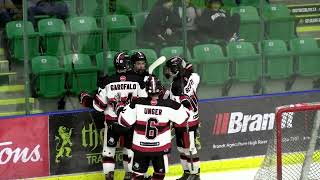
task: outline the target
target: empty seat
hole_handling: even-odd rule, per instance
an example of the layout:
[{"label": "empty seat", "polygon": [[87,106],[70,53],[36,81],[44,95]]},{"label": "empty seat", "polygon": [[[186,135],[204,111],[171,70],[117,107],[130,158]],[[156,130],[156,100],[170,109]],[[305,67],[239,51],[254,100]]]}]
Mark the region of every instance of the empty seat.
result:
[{"label": "empty seat", "polygon": [[256,42],[260,40],[261,34],[260,36],[261,32],[260,18],[258,14],[258,12],[256,8],[251,6],[242,6],[238,7],[235,7],[231,9],[231,14],[239,13],[241,21],[240,28],[240,38],[246,40],[244,41]]},{"label": "empty seat", "polygon": [[102,33],[101,29],[98,28],[95,18],[91,17],[87,17],[83,16],[85,17],[75,17],[70,19],[69,22],[70,30],[72,34],[73,43],[73,47],[76,52],[92,55],[94,55],[102,51]]},{"label": "empty seat", "polygon": [[109,7],[109,0],[89,0],[91,1],[85,0],[79,0],[79,4],[81,11],[81,15],[86,16],[100,17],[103,16],[103,3],[107,3],[105,5],[105,13],[108,13]]},{"label": "empty seat", "polygon": [[292,40],[291,39],[290,44],[291,50],[295,55],[298,61],[298,67],[297,71],[299,75],[304,76],[316,76],[320,75],[320,68],[319,70],[320,64],[320,50],[319,48],[316,40],[312,38],[297,38]]},{"label": "empty seat", "polygon": [[201,75],[202,79],[206,84],[215,85],[222,85],[226,83],[230,78],[230,72],[229,65],[230,61],[229,58],[225,57],[222,50],[221,46],[214,44],[204,44],[202,45],[198,45],[193,48],[194,60],[193,62],[197,62],[196,63],[201,65],[202,66],[202,70]]},{"label": "empty seat", "polygon": [[129,50],[137,48],[136,47],[136,27],[131,25],[129,18],[125,15],[110,15],[105,18],[105,25],[108,29],[108,39],[109,49],[113,51],[125,50]]},{"label": "empty seat", "polygon": [[61,56],[66,54],[71,51],[70,50],[70,37],[66,30],[63,20],[51,18],[52,19],[43,19],[38,22],[38,28],[41,38],[42,38],[41,43],[41,47],[43,48],[46,55],[59,56]]},{"label": "empty seat", "polygon": [[246,42],[232,42],[227,45],[227,52],[228,56],[234,60],[235,64],[235,77],[234,75],[235,80],[237,80],[241,82],[250,82],[257,81],[262,74],[260,73],[262,72],[261,65],[262,67],[261,57],[256,51],[252,43]]},{"label": "empty seat", "polygon": [[39,56],[32,59],[32,80],[31,87],[33,94],[33,95],[38,96],[49,98],[57,97],[61,96],[66,92],[65,87],[65,72],[63,68],[59,66],[59,61],[56,57],[52,56]]},{"label": "empty seat", "polygon": [[66,71],[68,75],[67,83],[67,87],[70,91],[71,92],[75,94],[78,94],[83,91],[87,91],[87,92],[91,93],[95,91],[97,86],[97,67],[93,66],[89,56],[84,54],[69,54],[71,55],[66,55],[64,58],[64,66]]},{"label": "empty seat", "polygon": [[128,15],[135,14],[141,12],[142,12],[142,0],[118,0],[114,3],[116,3],[116,13],[119,14],[123,14]]},{"label": "empty seat", "polygon": [[23,21],[11,21],[6,24],[6,32],[8,40],[9,45],[9,49],[11,57],[12,58],[17,59],[21,61],[23,61],[25,53],[24,51],[23,34],[24,29],[26,29],[26,33],[28,38],[28,57],[31,59],[39,54],[39,38],[38,34],[34,31],[34,28],[31,22],[26,22],[27,27],[23,28]]},{"label": "empty seat", "polygon": [[267,36],[267,38],[272,39],[289,40],[295,37],[296,35],[296,30],[294,16],[290,15],[290,11],[287,6],[278,4],[270,4],[272,5],[267,5],[262,8],[264,8],[263,13],[263,17],[265,21],[265,32]]},{"label": "empty seat", "polygon": [[293,60],[292,53],[288,51],[288,49],[285,42],[281,40],[266,40],[262,42],[262,50],[265,56],[266,64],[266,74],[268,78],[273,79],[282,79],[290,77],[293,73]]},{"label": "empty seat", "polygon": [[[113,62],[114,56],[115,56],[117,52],[113,51],[108,51],[107,53],[106,51],[106,56],[105,58],[103,57],[104,53],[102,52],[97,54],[96,57],[96,58],[97,67],[100,73],[105,72],[109,75],[115,73],[115,70]],[[105,60],[105,65],[104,63]]]}]

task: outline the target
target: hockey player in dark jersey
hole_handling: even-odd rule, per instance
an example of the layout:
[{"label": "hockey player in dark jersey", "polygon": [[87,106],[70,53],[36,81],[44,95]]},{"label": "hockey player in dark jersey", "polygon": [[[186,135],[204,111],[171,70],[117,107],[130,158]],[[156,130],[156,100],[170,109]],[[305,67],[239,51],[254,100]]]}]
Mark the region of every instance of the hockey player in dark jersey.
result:
[{"label": "hockey player in dark jersey", "polygon": [[132,180],[140,180],[144,179],[144,175],[147,171],[150,161],[152,162],[154,169],[152,179],[163,180],[168,170],[168,159],[167,155],[170,151],[171,147],[171,139],[170,122],[173,122],[177,124],[181,124],[187,120],[190,116],[189,110],[183,106],[181,104],[169,99],[167,100],[159,98],[159,94],[161,90],[161,85],[159,80],[152,76],[150,76],[146,82],[146,90],[148,94],[148,98],[141,98],[134,100],[128,105],[123,110],[120,114],[118,121],[120,125],[128,128],[133,127],[134,129],[132,150],[134,151],[133,166],[132,165],[133,173]]},{"label": "hockey player in dark jersey", "polygon": [[[105,79],[103,83],[101,83],[97,93],[94,98],[90,97],[88,94],[84,93],[81,94],[80,101],[84,106],[91,107],[100,112],[104,112],[105,116],[105,132],[102,156],[103,156],[103,171],[106,176],[106,179],[113,179],[114,175],[115,161],[114,159],[116,147],[118,143],[119,137],[124,134],[119,133],[117,122],[117,115],[122,107],[118,104],[127,104],[131,101],[139,97],[146,97],[147,95],[144,89],[145,82],[144,82],[142,77],[129,73],[127,73],[128,69],[128,64],[130,57],[125,53],[122,52],[117,54],[114,59],[114,66],[116,69],[116,74],[113,75]],[[131,148],[132,138],[130,138],[131,133],[130,131],[125,134],[126,138],[125,138],[123,154],[124,164],[124,168],[126,172],[125,179],[131,179],[131,171],[132,171],[130,162],[133,155]]]},{"label": "hockey player in dark jersey", "polygon": [[184,172],[183,176],[178,180],[191,180],[200,179],[200,163],[199,158],[197,154],[197,145],[196,147],[197,131],[199,126],[198,103],[196,92],[200,81],[200,76],[192,71],[192,65],[187,63],[180,57],[171,57],[166,63],[164,69],[165,77],[174,79],[172,80],[169,98],[182,104],[192,112],[191,117],[187,122],[180,125],[176,124],[174,125],[176,136],[176,141],[180,155],[180,159]]},{"label": "hockey player in dark jersey", "polygon": [[136,52],[132,54],[130,59],[132,64],[133,64],[133,73],[138,75],[144,78],[144,77],[149,76],[149,74],[147,70],[148,62],[147,64],[147,59],[144,53],[139,51]]}]

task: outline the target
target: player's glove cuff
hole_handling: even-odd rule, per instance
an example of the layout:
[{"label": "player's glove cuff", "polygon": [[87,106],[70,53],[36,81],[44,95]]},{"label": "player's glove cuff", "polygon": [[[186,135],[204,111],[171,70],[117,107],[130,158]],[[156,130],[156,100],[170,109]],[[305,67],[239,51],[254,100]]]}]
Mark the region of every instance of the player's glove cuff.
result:
[{"label": "player's glove cuff", "polygon": [[90,95],[86,92],[82,92],[79,96],[79,100],[81,105],[85,107],[88,107],[90,103],[89,101],[93,99],[91,96],[92,95]]},{"label": "player's glove cuff", "polygon": [[116,109],[116,114],[119,115],[123,110],[125,106],[125,103],[124,102],[120,102],[118,103],[117,103],[116,107],[115,111]]}]

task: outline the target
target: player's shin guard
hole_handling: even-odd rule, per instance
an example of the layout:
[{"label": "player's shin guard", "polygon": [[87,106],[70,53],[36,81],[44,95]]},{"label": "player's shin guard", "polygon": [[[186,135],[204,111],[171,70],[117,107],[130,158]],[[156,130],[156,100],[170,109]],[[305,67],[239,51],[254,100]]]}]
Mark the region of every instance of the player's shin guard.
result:
[{"label": "player's shin guard", "polygon": [[188,165],[187,159],[188,161],[188,159],[186,155],[182,154],[180,154],[180,161],[184,171],[185,171],[189,170]]}]

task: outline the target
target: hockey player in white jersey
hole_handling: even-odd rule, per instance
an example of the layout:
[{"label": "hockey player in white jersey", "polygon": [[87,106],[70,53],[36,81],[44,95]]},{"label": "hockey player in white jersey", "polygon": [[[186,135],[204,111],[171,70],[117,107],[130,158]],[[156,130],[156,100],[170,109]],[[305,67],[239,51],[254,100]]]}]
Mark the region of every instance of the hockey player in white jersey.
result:
[{"label": "hockey player in white jersey", "polygon": [[[145,83],[142,77],[133,74],[127,73],[129,67],[129,63],[130,57],[126,53],[122,52],[115,55],[114,62],[114,66],[116,70],[116,74],[104,79],[104,81],[100,86],[97,93],[94,98],[90,98],[90,96],[86,94],[81,94],[81,97],[80,97],[82,104],[89,104],[89,106],[91,102],[94,109],[100,112],[104,112],[105,116],[105,132],[102,156],[103,156],[103,171],[105,175],[106,179],[110,180],[114,179],[115,159],[114,160],[117,143],[118,145],[119,137],[124,134],[119,133],[119,126],[117,122],[118,117],[117,116],[123,106],[127,104],[132,100],[136,99],[139,97],[146,97],[147,95],[144,88]],[[130,179],[132,170],[130,164],[133,154],[131,150],[132,138],[132,134],[130,131],[125,134],[126,138],[124,138],[123,160],[126,173],[125,179]],[[93,101],[89,100],[93,99]]]},{"label": "hockey player in white jersey", "polygon": [[169,99],[160,99],[159,94],[161,90],[161,82],[152,76],[146,81],[146,90],[148,94],[148,98],[140,98],[133,101],[123,109],[119,116],[118,122],[121,125],[128,128],[133,127],[134,129],[132,150],[134,151],[133,166],[132,165],[133,173],[132,180],[140,180],[144,179],[144,173],[146,173],[150,162],[152,162],[154,169],[152,179],[163,180],[168,170],[168,159],[167,155],[170,151],[171,147],[171,139],[170,122],[173,122],[177,124],[181,124],[187,120],[190,115],[189,110],[181,105],[181,104]]},{"label": "hockey player in white jersey", "polygon": [[173,100],[178,102],[182,104],[192,112],[191,117],[187,122],[182,124],[183,125],[174,124],[175,131],[176,135],[176,141],[180,155],[180,159],[184,172],[183,176],[178,180],[195,180],[200,179],[200,164],[199,157],[197,151],[196,141],[198,133],[199,122],[198,107],[198,101],[196,93],[200,80],[199,74],[193,73],[191,64],[187,64],[181,57],[176,56],[168,59],[164,68],[165,77],[169,79],[172,78],[173,80],[171,84],[169,97]]}]

